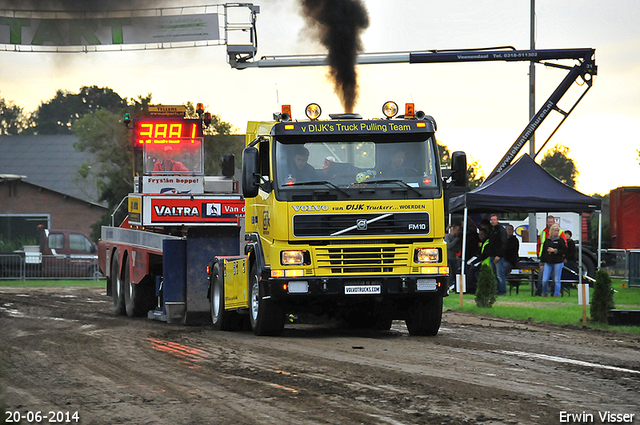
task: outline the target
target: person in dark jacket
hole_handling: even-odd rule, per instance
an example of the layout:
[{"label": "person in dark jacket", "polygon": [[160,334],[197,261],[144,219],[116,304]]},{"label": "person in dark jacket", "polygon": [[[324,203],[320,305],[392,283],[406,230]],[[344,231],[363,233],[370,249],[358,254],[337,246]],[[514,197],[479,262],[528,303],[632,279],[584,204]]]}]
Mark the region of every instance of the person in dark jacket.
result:
[{"label": "person in dark jacket", "polygon": [[567,252],[565,256],[565,262],[567,267],[577,273],[578,269],[577,260],[577,250],[575,241],[572,238],[572,231],[568,230],[564,232],[566,236],[567,248]]},{"label": "person in dark jacket", "polygon": [[467,293],[475,293],[477,288],[477,282],[480,268],[482,263],[489,265],[488,250],[488,233],[486,227],[481,227],[478,231],[473,224],[473,232],[471,232],[471,237],[476,246],[469,249],[473,255],[469,255],[467,259],[466,275],[467,283]]},{"label": "person in dark jacket", "polygon": [[309,150],[303,146],[295,146],[295,150],[293,154],[292,162],[289,168],[289,177],[295,182],[304,182],[316,180],[317,173],[314,167],[308,164],[309,154]]},{"label": "person in dark jacket", "polygon": [[462,229],[460,223],[454,223],[451,227],[450,232],[444,237],[444,241],[447,245],[447,255],[450,272],[450,276],[455,276],[459,274],[460,264],[460,253],[462,245]]},{"label": "person in dark jacket", "polygon": [[543,297],[548,296],[549,290],[549,280],[552,270],[554,275],[555,285],[554,297],[559,297],[561,289],[561,275],[564,262],[564,257],[567,251],[567,247],[564,239],[560,237],[560,229],[558,225],[554,223],[549,230],[549,236],[544,242],[542,249],[542,253],[541,260],[544,265],[543,272],[543,283],[542,287]]},{"label": "person in dark jacket", "polygon": [[507,225],[506,230],[507,237],[507,241],[505,255],[505,275],[509,274],[513,268],[515,268],[518,262],[519,258],[519,240],[515,234],[513,225]]},{"label": "person in dark jacket", "polygon": [[497,295],[507,295],[505,267],[505,260],[504,258],[506,253],[507,235],[505,229],[499,222],[497,214],[491,214],[490,221],[491,226],[489,236],[489,245],[488,247],[491,266],[497,281]]}]

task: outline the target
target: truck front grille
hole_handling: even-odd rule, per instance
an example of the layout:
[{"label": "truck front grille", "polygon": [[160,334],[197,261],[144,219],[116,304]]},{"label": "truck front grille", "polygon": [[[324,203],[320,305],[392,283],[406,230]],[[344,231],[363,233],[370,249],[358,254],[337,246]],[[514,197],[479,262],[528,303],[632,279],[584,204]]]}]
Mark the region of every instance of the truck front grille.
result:
[{"label": "truck front grille", "polygon": [[330,246],[316,248],[315,255],[319,271],[323,273],[335,274],[352,273],[380,274],[393,272],[395,267],[405,267],[409,265],[410,261],[410,251],[409,246],[387,246],[383,247],[375,246],[342,247]]},{"label": "truck front grille", "polygon": [[410,213],[374,213],[330,214],[298,214],[293,216],[293,233],[295,237],[337,237],[388,236],[408,235],[415,236],[424,236],[430,234],[430,218],[428,212],[412,212]]}]

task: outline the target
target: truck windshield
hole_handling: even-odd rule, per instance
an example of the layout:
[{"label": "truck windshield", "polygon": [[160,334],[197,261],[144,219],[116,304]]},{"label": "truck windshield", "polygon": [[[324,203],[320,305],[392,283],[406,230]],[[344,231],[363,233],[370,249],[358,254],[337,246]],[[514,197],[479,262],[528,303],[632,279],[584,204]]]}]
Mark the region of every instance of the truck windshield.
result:
[{"label": "truck windshield", "polygon": [[275,179],[278,189],[283,191],[301,189],[309,190],[315,186],[341,188],[340,192],[360,191],[364,188],[395,187],[403,187],[414,192],[421,189],[436,189],[440,187],[437,158],[432,137],[424,141],[424,135],[417,140],[337,140],[317,140],[309,141],[309,138],[283,138],[276,140],[275,147],[276,162]]},{"label": "truck windshield", "polygon": [[193,138],[191,139],[169,139],[160,141],[156,141],[156,143],[143,145],[144,171],[144,175],[181,175],[201,175],[204,173],[203,166],[203,138]]}]

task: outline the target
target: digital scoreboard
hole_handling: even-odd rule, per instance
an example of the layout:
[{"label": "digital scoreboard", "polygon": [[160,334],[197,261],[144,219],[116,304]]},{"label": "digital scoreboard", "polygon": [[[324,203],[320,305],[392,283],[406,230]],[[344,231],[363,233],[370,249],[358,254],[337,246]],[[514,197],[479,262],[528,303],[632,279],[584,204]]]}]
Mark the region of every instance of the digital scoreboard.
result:
[{"label": "digital scoreboard", "polygon": [[132,120],[133,126],[133,135],[134,151],[142,151],[144,175],[203,175],[204,143],[203,127],[201,119],[191,119],[168,117],[152,117],[150,118],[137,118]]}]

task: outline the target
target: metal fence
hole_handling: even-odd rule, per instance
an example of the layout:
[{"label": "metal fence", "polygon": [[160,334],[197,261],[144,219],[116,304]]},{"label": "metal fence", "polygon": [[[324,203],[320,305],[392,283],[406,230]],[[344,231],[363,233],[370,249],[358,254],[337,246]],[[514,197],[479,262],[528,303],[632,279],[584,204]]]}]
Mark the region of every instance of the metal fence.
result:
[{"label": "metal fence", "polygon": [[[104,277],[99,268],[97,255],[59,256],[38,254],[34,256],[21,253],[13,254],[0,254],[0,280],[55,279],[92,279],[97,280]],[[611,277],[636,280],[640,280],[640,250],[607,249],[607,253],[615,255],[615,264],[604,268]]]},{"label": "metal fence", "polygon": [[602,268],[612,277],[619,278],[628,279],[629,275],[629,250],[619,249],[607,249],[606,251],[610,256],[614,256],[615,262],[610,266]]},{"label": "metal fence", "polygon": [[98,265],[98,260],[96,255],[43,255],[38,253],[37,255],[26,255],[23,253],[16,253],[12,254],[0,254],[0,280],[19,280],[44,279],[92,279],[97,280],[103,277]]},{"label": "metal fence", "polygon": [[629,281],[629,287],[633,286],[640,287],[640,250],[632,250],[628,252],[628,260],[629,268],[628,266],[629,273],[628,277]]}]

